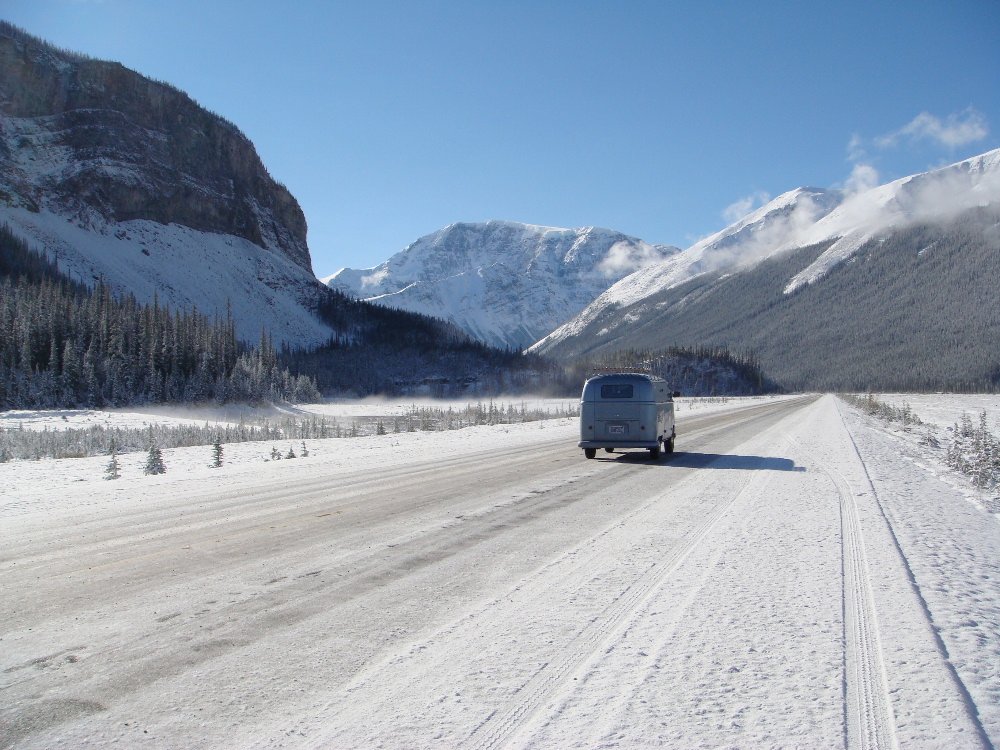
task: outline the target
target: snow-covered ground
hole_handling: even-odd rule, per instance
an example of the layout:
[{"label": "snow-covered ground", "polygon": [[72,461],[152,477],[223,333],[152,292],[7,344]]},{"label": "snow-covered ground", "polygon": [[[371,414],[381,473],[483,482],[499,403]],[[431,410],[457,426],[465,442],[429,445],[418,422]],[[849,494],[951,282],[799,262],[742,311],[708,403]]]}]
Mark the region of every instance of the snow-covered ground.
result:
[{"label": "snow-covered ground", "polygon": [[16,410],[0,412],[0,428],[51,429],[84,428],[95,425],[110,427],[143,428],[150,424],[201,426],[207,424],[235,425],[241,422],[258,423],[268,420],[273,422],[289,417],[299,419],[314,416],[340,419],[400,416],[424,408],[440,411],[452,410],[459,411],[482,404],[486,408],[492,403],[498,407],[548,412],[553,414],[578,408],[579,399],[558,399],[509,397],[453,400],[418,398],[388,399],[374,397],[366,399],[339,399],[317,404],[252,406],[243,403],[213,407],[202,406],[194,407],[159,405],[118,409]]},{"label": "snow-covered ground", "polygon": [[[211,469],[209,447],[165,451],[167,475],[142,476],[142,454],[125,457],[120,481],[101,480],[106,457],[0,464],[0,573],[5,583],[0,625],[0,747],[104,746],[113,743],[154,747],[904,747],[986,748],[1000,746],[1000,519],[985,496],[926,446],[924,430],[882,423],[827,395],[816,400],[764,399],[680,403],[677,453],[662,462],[609,453],[587,462],[576,447],[577,420],[565,418],[522,424],[308,442],[310,457],[270,462],[270,444],[227,445],[223,469]],[[902,397],[928,426],[938,424],[943,438],[961,411],[999,413],[1000,397]]]},{"label": "snow-covered ground", "polygon": [[978,421],[979,415],[985,410],[988,423],[995,433],[1000,434],[1000,396],[983,394],[878,394],[877,399],[896,407],[901,407],[908,404],[921,421],[939,428],[949,428],[960,422],[963,414],[968,414],[973,421]]},{"label": "snow-covered ground", "polygon": [[[302,418],[312,415],[341,419],[402,416],[422,408],[438,411],[459,411],[479,405],[528,410],[532,412],[548,412],[553,415],[579,409],[579,398],[517,397],[438,399],[416,398],[397,398],[338,399],[318,404],[254,406],[238,404],[215,407],[194,407],[159,405],[118,409],[11,410],[0,412],[0,428],[49,429],[85,428],[96,425],[111,427],[141,428],[152,424],[201,426],[207,424],[237,424],[242,421],[252,423],[289,417]],[[764,397],[707,397],[677,399],[677,412],[717,410],[760,400]]]},{"label": "snow-covered ground", "polygon": [[[0,519],[4,513],[64,507],[145,492],[147,487],[167,487],[179,482],[184,485],[240,486],[263,469],[293,473],[302,470],[301,463],[261,467],[272,462],[273,449],[286,456],[290,448],[298,459],[321,464],[319,471],[330,471],[332,466],[356,468],[382,465],[387,459],[398,465],[423,460],[430,456],[500,446],[525,445],[548,438],[553,428],[577,427],[576,419],[557,416],[578,409],[579,399],[499,398],[493,401],[500,408],[551,414],[554,418],[518,424],[474,427],[445,431],[420,431],[302,441],[298,439],[225,444],[223,448],[223,468],[213,468],[212,445],[163,449],[166,476],[144,476],[147,452],[119,453],[121,479],[110,481],[105,478],[109,456],[0,462]],[[157,406],[143,409],[15,410],[0,413],[0,428],[34,430],[100,427],[145,428],[151,424],[195,427],[281,420],[287,417],[306,419],[312,415],[343,420],[402,416],[424,408],[440,412],[491,404],[490,400],[373,399],[344,400],[290,407],[234,405],[214,408]],[[729,398],[679,399],[676,409],[680,421],[687,413],[707,414],[744,405],[784,399],[789,397],[741,397]],[[303,441],[309,456],[302,457]]]}]

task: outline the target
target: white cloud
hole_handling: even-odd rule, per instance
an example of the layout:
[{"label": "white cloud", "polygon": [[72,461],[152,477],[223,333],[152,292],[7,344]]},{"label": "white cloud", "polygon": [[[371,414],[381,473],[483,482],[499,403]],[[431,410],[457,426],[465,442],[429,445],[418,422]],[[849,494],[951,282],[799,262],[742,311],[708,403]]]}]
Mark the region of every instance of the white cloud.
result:
[{"label": "white cloud", "polygon": [[853,133],[847,147],[848,159],[853,162],[861,161],[867,158],[867,154],[863,138],[857,133]]},{"label": "white cloud", "polygon": [[893,132],[875,139],[875,144],[881,148],[895,147],[902,140],[913,141],[929,140],[949,148],[961,146],[981,140],[990,133],[985,116],[973,108],[969,108],[962,112],[950,114],[943,120],[927,112],[922,112],[906,125]]},{"label": "white cloud", "polygon": [[758,191],[736,201],[725,208],[722,213],[723,218],[730,224],[737,222],[749,213],[754,209],[767,203],[770,199],[770,195],[763,191]]},{"label": "white cloud", "polygon": [[664,252],[656,247],[642,242],[635,243],[620,241],[611,246],[606,256],[600,263],[598,269],[607,277],[620,277],[635,271],[664,259]]},{"label": "white cloud", "polygon": [[879,184],[879,176],[877,170],[869,164],[860,163],[854,166],[850,175],[845,184],[845,191],[849,194],[855,194],[867,191],[875,187]]},{"label": "white cloud", "polygon": [[751,265],[771,256],[781,247],[801,244],[799,241],[826,211],[808,194],[798,193],[793,200],[781,207],[775,209],[755,223],[741,227],[731,234],[715,241],[706,247],[705,253],[689,268],[698,273],[732,269]]}]

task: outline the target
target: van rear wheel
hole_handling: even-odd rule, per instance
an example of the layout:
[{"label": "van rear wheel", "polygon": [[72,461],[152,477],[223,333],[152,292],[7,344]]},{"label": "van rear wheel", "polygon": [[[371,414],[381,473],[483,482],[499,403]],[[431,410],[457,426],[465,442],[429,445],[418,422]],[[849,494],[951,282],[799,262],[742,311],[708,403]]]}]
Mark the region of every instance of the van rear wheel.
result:
[{"label": "van rear wheel", "polygon": [[585,457],[588,459],[594,459],[596,456],[596,449],[592,448],[585,448],[584,451]]},{"label": "van rear wheel", "polygon": [[654,448],[649,448],[650,458],[653,460],[657,460],[660,455],[660,447],[658,446]]}]

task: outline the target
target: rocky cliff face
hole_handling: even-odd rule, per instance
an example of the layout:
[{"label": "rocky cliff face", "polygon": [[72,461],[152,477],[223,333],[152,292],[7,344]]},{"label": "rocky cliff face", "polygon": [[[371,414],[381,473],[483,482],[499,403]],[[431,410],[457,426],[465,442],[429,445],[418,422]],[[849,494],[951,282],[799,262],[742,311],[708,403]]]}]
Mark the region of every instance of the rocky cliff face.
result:
[{"label": "rocky cliff face", "polygon": [[270,177],[249,140],[233,125],[199,106],[183,92],[135,73],[119,64],[93,60],[56,49],[9,25],[0,22],[0,203],[35,212],[46,210],[85,223],[96,215],[108,223],[139,219],[243,238],[262,248],[284,254],[297,265],[312,274],[303,213],[289,191]]}]

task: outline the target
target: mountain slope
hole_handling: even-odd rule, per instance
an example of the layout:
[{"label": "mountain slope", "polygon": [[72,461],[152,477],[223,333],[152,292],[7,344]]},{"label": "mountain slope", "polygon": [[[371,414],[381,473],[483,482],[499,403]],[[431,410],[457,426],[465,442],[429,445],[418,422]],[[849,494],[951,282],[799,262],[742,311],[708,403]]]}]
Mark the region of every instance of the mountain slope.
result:
[{"label": "mountain slope", "polygon": [[828,253],[833,241],[779,254],[739,273],[710,272],[621,308],[607,308],[583,327],[576,336],[562,340],[548,352],[552,357],[599,356],[626,349],[705,345],[726,347],[733,351],[753,351],[767,375],[785,388],[828,390],[995,390],[1000,387],[1000,301],[995,282],[1000,276],[1000,201],[987,208],[971,209],[946,222],[915,224],[889,231],[861,245],[852,258],[831,268],[823,279],[786,293],[787,281]]},{"label": "mountain slope", "polygon": [[[772,225],[776,231],[746,236],[746,229],[777,209],[769,204],[726,230],[663,262],[620,280],[571,321],[531,347],[534,351],[562,357],[637,347],[707,344],[728,346],[736,350],[755,349],[766,372],[787,387],[873,387],[876,379],[887,387],[976,382],[982,388],[995,381],[1000,360],[990,326],[1000,322],[1000,297],[995,292],[995,267],[999,250],[996,225],[1000,201],[1000,149],[974,158],[857,193],[832,195],[813,221],[791,221]],[[798,190],[776,199],[778,203],[796,204]],[[718,248],[719,241],[729,241],[728,256]]]},{"label": "mountain slope", "polygon": [[560,341],[577,336],[607,309],[624,307],[703,274],[749,265],[765,258],[782,245],[788,235],[811,225],[841,203],[842,196],[839,192],[812,188],[800,188],[781,195],[737,222],[658,263],[651,264],[626,276],[608,288],[576,316],[533,345],[533,351],[544,352],[552,350]]},{"label": "mountain slope", "polygon": [[386,306],[415,311],[449,320],[482,342],[501,347],[523,348],[580,310],[610,284],[630,271],[678,252],[677,248],[649,244],[614,231],[599,228],[561,229],[508,222],[492,221],[484,223],[458,223],[421,238],[374,269],[343,269],[323,280],[335,289]]},{"label": "mountain slope", "polygon": [[200,107],[182,92],[113,63],[93,60],[57,49],[0,21],[0,219],[32,245],[54,257],[63,271],[90,285],[100,276],[116,289],[148,302],[156,293],[163,304],[223,314],[230,302],[242,338],[256,340],[263,325],[278,339],[294,344],[315,344],[326,340],[332,331],[312,313],[322,296],[311,270],[304,217],[295,199],[268,174],[249,140],[235,126]]},{"label": "mountain slope", "polygon": [[1000,200],[1000,148],[983,154],[936,170],[907,177],[852,195],[819,221],[782,243],[782,250],[836,240],[814,263],[790,280],[785,292],[789,292],[820,279],[832,268],[850,257],[865,243],[880,233],[919,222],[945,222],[960,212]]}]

